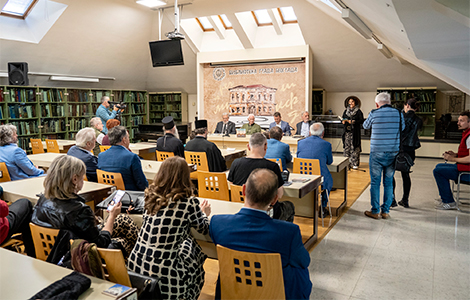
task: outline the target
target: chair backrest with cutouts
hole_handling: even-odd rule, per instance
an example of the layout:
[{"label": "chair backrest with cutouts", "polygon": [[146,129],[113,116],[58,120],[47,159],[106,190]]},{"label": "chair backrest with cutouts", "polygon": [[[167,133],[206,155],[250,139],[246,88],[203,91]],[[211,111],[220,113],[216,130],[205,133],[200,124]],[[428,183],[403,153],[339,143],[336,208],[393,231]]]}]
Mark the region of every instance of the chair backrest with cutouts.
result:
[{"label": "chair backrest with cutouts", "polygon": [[207,160],[207,156],[205,152],[199,152],[185,151],[185,158],[188,164],[193,164],[197,166],[197,171],[209,171],[209,169]]},{"label": "chair backrest with cutouts", "polygon": [[110,148],[112,146],[107,146],[99,145],[100,151],[101,153],[104,152]]},{"label": "chair backrest with cutouts", "polygon": [[293,173],[299,174],[312,175],[321,175],[321,172],[320,163],[318,159],[310,159],[294,158],[293,167]]},{"label": "chair backrest with cutouts", "polygon": [[235,185],[231,184],[230,186],[231,200],[233,202],[240,202],[244,203],[245,196],[244,198],[242,188],[242,186]]},{"label": "chair backrest with cutouts", "polygon": [[36,258],[40,259],[44,261],[46,260],[54,245],[58,234],[60,229],[49,228],[37,225],[33,223],[29,223],[36,254]]},{"label": "chair backrest with cutouts", "polygon": [[281,258],[279,253],[253,253],[233,250],[217,244],[217,252],[219,264],[221,295],[221,299],[285,299],[284,285]]},{"label": "chair backrest with cutouts", "polygon": [[157,155],[157,161],[165,161],[167,158],[175,156],[173,152],[160,151],[156,151]]},{"label": "chair backrest with cutouts", "polygon": [[209,198],[213,199],[229,201],[229,194],[227,178],[225,173],[221,172],[222,173],[214,172],[198,171],[198,195],[203,198]]},{"label": "chair backrest with cutouts", "polygon": [[30,140],[33,154],[37,154],[44,153],[44,148],[41,140],[39,139],[35,139],[31,138]]},{"label": "chair backrest with cutouts", "polygon": [[123,179],[121,174],[119,173],[109,172],[97,169],[97,171],[96,169],[97,175],[98,183],[101,183],[115,186],[117,189],[121,190],[125,190],[125,187]]},{"label": "chair backrest with cutouts", "polygon": [[57,140],[53,140],[48,139],[44,140],[46,141],[47,152],[50,153],[60,153],[59,146]]},{"label": "chair backrest with cutouts", "polygon": [[122,251],[118,249],[114,249],[98,248],[98,251],[101,257],[102,265],[105,275],[105,279],[112,282],[131,287],[131,283],[130,281]]},{"label": "chair backrest with cutouts", "polygon": [[0,183],[2,182],[6,182],[11,181],[11,177],[10,177],[8,169],[5,163],[4,162],[0,162]]},{"label": "chair backrest with cutouts", "polygon": [[279,158],[269,158],[266,160],[272,161],[278,164],[279,167],[281,172],[283,171],[282,164],[282,160]]}]

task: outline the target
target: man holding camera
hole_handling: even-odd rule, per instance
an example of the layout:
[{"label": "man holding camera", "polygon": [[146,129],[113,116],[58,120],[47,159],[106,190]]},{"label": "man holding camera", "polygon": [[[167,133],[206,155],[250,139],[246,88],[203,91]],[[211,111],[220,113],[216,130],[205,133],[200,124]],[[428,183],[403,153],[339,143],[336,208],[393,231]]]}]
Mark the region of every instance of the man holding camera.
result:
[{"label": "man holding camera", "polygon": [[[116,105],[113,106],[113,110],[111,113],[109,110],[110,105],[109,100],[111,99],[107,96],[103,96],[101,99],[101,104],[98,108],[96,112],[96,117],[97,117],[101,118],[102,124],[106,124],[106,122],[110,119],[114,119],[116,116],[119,109]],[[108,131],[108,130],[104,125],[102,132],[106,135]]]}]

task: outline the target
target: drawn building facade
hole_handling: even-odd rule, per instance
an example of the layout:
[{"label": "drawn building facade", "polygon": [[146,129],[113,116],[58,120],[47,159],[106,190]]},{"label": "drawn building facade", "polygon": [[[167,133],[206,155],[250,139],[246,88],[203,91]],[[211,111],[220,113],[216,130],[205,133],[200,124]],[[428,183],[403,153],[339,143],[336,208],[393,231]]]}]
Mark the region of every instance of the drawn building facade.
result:
[{"label": "drawn building facade", "polygon": [[256,116],[272,116],[276,110],[275,93],[276,95],[277,88],[267,87],[263,85],[252,85],[246,86],[240,85],[229,89],[230,100],[229,103],[229,114],[233,116],[246,116],[253,113]]}]

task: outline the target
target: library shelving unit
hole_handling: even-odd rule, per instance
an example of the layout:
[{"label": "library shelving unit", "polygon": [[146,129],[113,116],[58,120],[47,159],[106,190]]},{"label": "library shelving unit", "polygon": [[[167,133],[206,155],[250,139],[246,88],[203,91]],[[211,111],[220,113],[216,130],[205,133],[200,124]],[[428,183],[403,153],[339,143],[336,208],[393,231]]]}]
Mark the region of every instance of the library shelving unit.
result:
[{"label": "library shelving unit", "polygon": [[53,88],[39,88],[36,94],[39,104],[39,127],[42,138],[57,139],[67,139],[67,118],[65,112],[66,112],[65,89]]},{"label": "library shelving unit", "polygon": [[0,125],[2,125],[6,123],[7,119],[7,107],[5,98],[6,94],[5,89],[3,86],[0,86]]},{"label": "library shelving unit", "polygon": [[176,122],[188,122],[187,94],[182,92],[164,92],[162,93],[149,93],[149,123],[161,123],[162,119],[166,116],[172,116]]},{"label": "library shelving unit", "polygon": [[324,107],[325,101],[326,91],[323,89],[312,89],[312,100],[311,115],[323,115],[324,111]]},{"label": "library shelving unit", "polygon": [[129,130],[130,139],[134,139],[134,135],[138,130],[138,126],[141,124],[147,124],[148,117],[147,114],[147,106],[148,96],[147,91],[119,90],[121,91],[113,91],[112,96],[112,101],[117,102],[122,102],[126,105],[126,109],[121,115],[120,121],[122,126],[126,126]]},{"label": "library shelving unit", "polygon": [[377,88],[377,94],[381,92],[388,92],[391,96],[392,107],[402,110],[407,99],[414,97],[420,102],[420,109],[416,113],[423,121],[423,127],[419,134],[420,136],[435,137],[435,125],[436,101],[437,87],[386,87],[386,88]]}]

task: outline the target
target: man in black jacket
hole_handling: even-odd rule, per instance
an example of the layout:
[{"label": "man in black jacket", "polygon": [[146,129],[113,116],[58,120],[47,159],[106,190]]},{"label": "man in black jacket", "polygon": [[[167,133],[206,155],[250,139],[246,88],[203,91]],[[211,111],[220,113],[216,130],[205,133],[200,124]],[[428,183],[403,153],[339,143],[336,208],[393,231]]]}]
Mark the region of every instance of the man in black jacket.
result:
[{"label": "man in black jacket", "polygon": [[309,120],[309,112],[307,111],[305,111],[301,113],[302,121],[296,124],[296,135],[301,135],[305,137],[308,137],[310,134],[310,127],[312,123],[314,122]]},{"label": "man in black jacket", "polygon": [[157,151],[161,151],[172,152],[176,155],[184,158],[184,148],[183,144],[179,138],[178,132],[174,122],[173,117],[169,116],[162,119],[162,123],[164,124],[165,135],[157,140]]},{"label": "man in black jacket", "polygon": [[214,133],[231,134],[236,134],[235,123],[229,121],[229,117],[228,113],[223,113],[222,119],[224,120],[219,122],[218,122],[215,130]]}]

